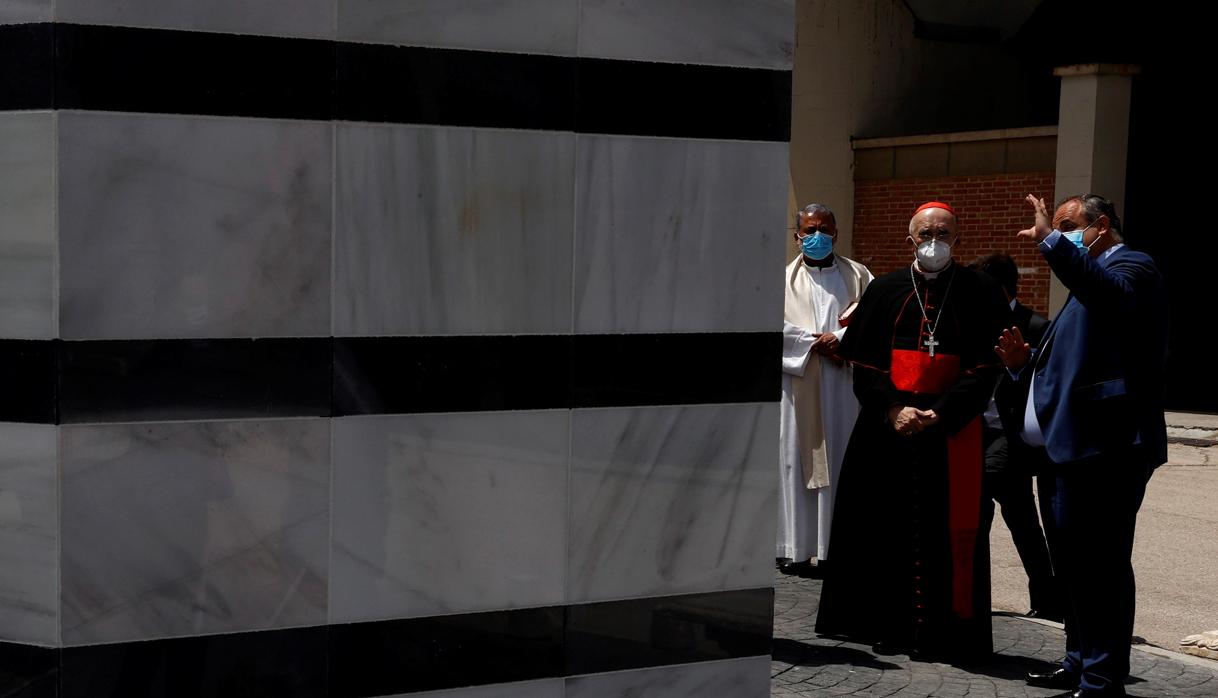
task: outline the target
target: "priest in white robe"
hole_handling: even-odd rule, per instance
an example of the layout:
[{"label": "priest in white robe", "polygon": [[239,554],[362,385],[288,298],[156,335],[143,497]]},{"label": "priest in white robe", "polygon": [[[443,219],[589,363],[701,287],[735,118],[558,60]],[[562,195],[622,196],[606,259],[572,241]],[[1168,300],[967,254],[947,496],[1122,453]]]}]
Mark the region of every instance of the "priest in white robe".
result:
[{"label": "priest in white robe", "polygon": [[835,486],[844,454],[858,412],[850,366],[835,355],[848,323],[848,313],[873,277],[865,266],[833,253],[838,231],[833,211],[820,204],[810,204],[797,214],[796,236],[801,251],[786,269],[782,402],[780,414],[780,486],[776,557],[785,573],[803,573],[827,558]]}]

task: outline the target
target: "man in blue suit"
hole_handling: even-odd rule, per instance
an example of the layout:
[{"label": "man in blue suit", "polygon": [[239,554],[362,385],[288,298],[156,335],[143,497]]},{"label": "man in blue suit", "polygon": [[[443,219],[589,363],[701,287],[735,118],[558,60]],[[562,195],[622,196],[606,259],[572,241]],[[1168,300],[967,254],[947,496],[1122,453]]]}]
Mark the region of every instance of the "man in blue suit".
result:
[{"label": "man in blue suit", "polygon": [[1054,570],[1062,578],[1069,601],[1066,620],[1067,654],[1057,671],[1028,675],[1029,684],[1068,689],[1061,697],[1124,696],[1134,618],[1135,590],[1131,558],[1136,518],[1151,472],[1167,459],[1162,389],[1167,339],[1165,287],[1152,258],[1123,245],[1120,222],[1112,202],[1094,194],[1065,198],[1050,218],[1043,199],[1027,197],[1035,212],[1034,225],[1017,236],[1037,245],[1055,275],[1070,291],[1069,298],[1034,351],[1015,328],[1003,332],[996,350],[1011,375],[999,392],[1021,421],[1020,438],[1030,446],[1054,478],[1050,496],[1054,523],[1047,531]]}]

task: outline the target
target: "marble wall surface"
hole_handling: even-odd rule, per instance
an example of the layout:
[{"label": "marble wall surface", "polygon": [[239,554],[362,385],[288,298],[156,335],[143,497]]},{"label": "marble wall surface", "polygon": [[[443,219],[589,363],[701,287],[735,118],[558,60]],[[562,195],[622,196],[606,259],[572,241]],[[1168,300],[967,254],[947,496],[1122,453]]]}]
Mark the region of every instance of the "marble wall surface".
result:
[{"label": "marble wall surface", "polygon": [[226,118],[86,113],[60,113],[59,154],[60,331],[65,339],[317,336],[329,335],[332,156],[330,124]]},{"label": "marble wall surface", "polygon": [[564,698],[564,681],[559,679],[540,681],[533,681],[464,688],[397,695],[390,698],[460,698]]},{"label": "marble wall surface", "polygon": [[770,695],[770,657],[757,657],[659,668],[627,671],[566,679],[565,698],[616,698],[622,696],[645,698],[702,698],[708,696],[729,696],[733,698],[764,698]]},{"label": "marble wall surface", "polygon": [[331,585],[331,620],[343,622],[561,604],[564,600],[563,575],[566,553],[567,471],[569,411],[446,414],[334,419],[334,531]]},{"label": "marble wall surface", "polygon": [[341,124],[337,134],[334,332],[338,335],[388,335],[564,333],[570,331],[571,263],[575,145],[574,134],[433,127]]},{"label": "marble wall surface", "polygon": [[62,581],[63,643],[69,645],[320,624],[326,622],[329,510],[329,423],[323,419],[287,420],[62,426]]},{"label": "marble wall surface", "polygon": [[[0,424],[0,642],[51,645],[63,656],[66,693],[89,691],[91,671],[109,672],[117,693],[187,661],[214,687],[264,660],[318,694],[382,695],[412,688],[400,673],[419,672],[411,696],[760,696],[769,678],[763,625],[770,597],[777,417],[759,372],[723,388],[650,378],[681,367],[661,365],[704,333],[724,346],[753,345],[779,328],[789,165],[784,94],[754,110],[736,105],[695,124],[650,101],[596,100],[590,91],[659,95],[682,76],[770,98],[789,85],[793,0],[679,2],[675,0],[301,0],[287,10],[279,0],[18,0],[0,5],[0,23],[57,21],[56,27],[8,28],[31,46],[53,46],[49,109],[0,114],[0,341],[10,356],[28,350],[55,374],[33,376],[54,405],[36,416],[49,424]],[[355,369],[388,397],[362,412],[339,410],[335,357],[358,343]],[[453,652],[469,646],[518,652],[484,675],[448,674]],[[706,635],[677,651],[655,639],[673,628]],[[313,679],[343,663],[353,685],[336,689]],[[428,402],[460,373],[460,400]],[[158,66],[135,45],[183,62]],[[367,657],[391,687],[361,674]],[[22,99],[48,99],[32,87]]]},{"label": "marble wall surface", "polygon": [[789,70],[792,65],[795,35],[794,10],[795,0],[700,0],[693,4],[686,0],[580,0],[580,55],[607,58],[737,66]]},{"label": "marble wall surface", "polygon": [[15,24],[35,22],[46,22],[52,20],[54,7],[53,0],[5,0],[0,6],[0,24]]},{"label": "marble wall surface", "polygon": [[777,456],[777,406],[765,404],[575,410],[572,427],[571,524],[567,600],[584,601],[769,586],[772,582],[768,561],[769,551],[758,543],[774,536],[776,491],[773,485],[773,464]]},{"label": "marble wall surface", "polygon": [[693,5],[683,0],[403,0],[296,0],[286,12],[281,0],[62,0],[9,0],[0,5],[0,23],[61,22],[292,37],[331,38],[348,41],[537,54],[733,66],[783,70],[791,69],[795,35],[794,0],[753,0],[747,4],[730,0],[701,0]]},{"label": "marble wall surface", "polygon": [[310,37],[333,37],[334,0],[292,0],[289,7],[281,0],[107,0],[103,3],[92,0],[54,0],[57,21],[84,24],[147,27],[199,31]]},{"label": "marble wall surface", "polygon": [[780,266],[785,250],[787,144],[603,136],[587,136],[579,140],[575,280],[575,331],[593,333],[722,331],[772,331],[781,326],[782,287],[776,283],[761,283],[756,270]]},{"label": "marble wall surface", "polygon": [[55,200],[54,177],[55,114],[51,112],[21,112],[17,113],[0,113],[0,338],[48,339],[57,336],[55,317]]},{"label": "marble wall surface", "polygon": [[543,681],[535,681],[397,695],[388,698],[477,698],[622,698],[705,698],[709,696],[737,698],[763,698],[769,695],[770,661],[768,657],[750,658],[696,663],[678,666],[616,672]]},{"label": "marble wall surface", "polygon": [[57,580],[58,576],[57,427],[46,425],[0,423],[0,571],[0,640],[55,645],[59,639]]},{"label": "marble wall surface", "polygon": [[575,55],[579,3],[562,0],[338,0],[337,35],[339,39],[397,44],[564,55]]}]

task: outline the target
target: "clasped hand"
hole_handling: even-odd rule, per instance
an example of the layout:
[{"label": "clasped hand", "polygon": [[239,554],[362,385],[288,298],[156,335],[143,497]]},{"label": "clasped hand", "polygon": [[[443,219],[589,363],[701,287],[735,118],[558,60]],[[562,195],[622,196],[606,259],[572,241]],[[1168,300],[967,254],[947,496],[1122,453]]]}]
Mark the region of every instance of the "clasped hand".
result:
[{"label": "clasped hand", "polygon": [[939,416],[932,410],[923,410],[913,407],[896,405],[889,411],[889,420],[896,432],[905,436],[912,436],[933,425],[939,421]]}]

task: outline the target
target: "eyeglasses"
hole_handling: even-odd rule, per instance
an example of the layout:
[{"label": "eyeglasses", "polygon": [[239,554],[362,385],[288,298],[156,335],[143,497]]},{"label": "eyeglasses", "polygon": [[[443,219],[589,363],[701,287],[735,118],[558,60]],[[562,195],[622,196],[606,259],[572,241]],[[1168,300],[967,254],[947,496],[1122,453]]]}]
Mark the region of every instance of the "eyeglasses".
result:
[{"label": "eyeglasses", "polygon": [[926,242],[934,240],[946,241],[953,237],[954,233],[947,230],[942,230],[932,231],[928,229],[923,230],[912,236],[920,242]]},{"label": "eyeglasses", "polygon": [[830,226],[826,225],[816,227],[810,226],[805,229],[798,230],[796,234],[798,238],[802,239],[818,232],[831,237],[835,237],[836,233]]}]

